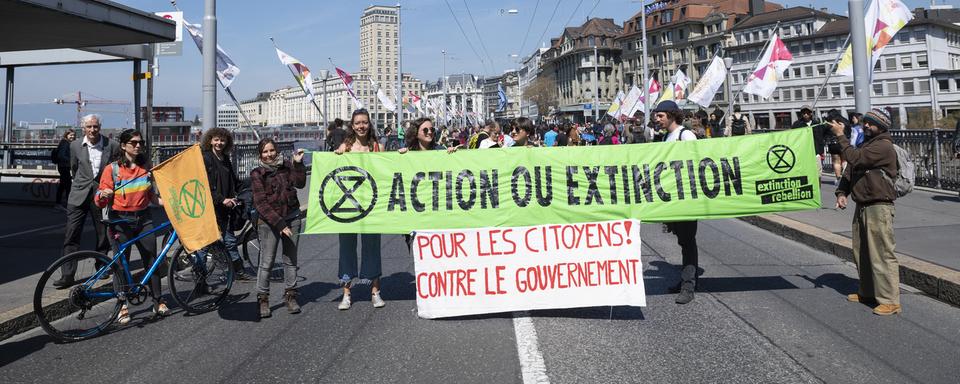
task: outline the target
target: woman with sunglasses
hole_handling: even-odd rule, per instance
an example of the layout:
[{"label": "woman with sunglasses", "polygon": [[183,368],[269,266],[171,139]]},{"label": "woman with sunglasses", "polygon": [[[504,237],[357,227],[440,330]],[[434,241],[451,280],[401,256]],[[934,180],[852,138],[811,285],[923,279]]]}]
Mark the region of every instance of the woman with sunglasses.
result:
[{"label": "woman with sunglasses", "polygon": [[[115,242],[121,244],[153,229],[153,222],[149,207],[150,203],[161,204],[152,182],[141,133],[133,128],[122,132],[119,137],[121,151],[102,172],[98,189],[93,201],[100,208],[108,207],[108,219],[113,222],[112,226],[118,237]],[[157,256],[156,236],[150,234],[138,240],[136,244],[145,270],[153,264]],[[155,273],[151,278],[149,291],[154,302],[153,312],[157,316],[166,316],[170,311],[165,302],[161,297],[161,273]],[[129,323],[130,317],[127,304],[123,304],[118,315],[118,323],[122,325]],[[129,263],[129,247],[124,255]]]},{"label": "woman with sunglasses", "polygon": [[434,150],[441,150],[445,149],[449,153],[455,152],[460,146],[456,146],[448,148],[435,140],[435,130],[432,119],[426,117],[422,117],[414,121],[407,130],[405,134],[405,147],[398,150],[398,153],[403,154],[409,151]]},{"label": "woman with sunglasses", "polygon": [[[343,290],[343,297],[337,309],[342,310],[350,309],[352,304],[351,289],[360,284],[371,284],[371,302],[376,309],[384,307],[385,303],[380,296],[381,258],[380,246],[381,240],[381,234],[367,234],[341,233],[339,237],[339,260],[338,277]],[[382,149],[377,139],[375,131],[371,128],[369,114],[365,109],[358,109],[353,112],[344,142],[333,152],[338,155],[350,152],[354,153],[375,152],[380,152]],[[357,249],[357,241],[358,235],[362,246],[360,265],[358,270]]]}]

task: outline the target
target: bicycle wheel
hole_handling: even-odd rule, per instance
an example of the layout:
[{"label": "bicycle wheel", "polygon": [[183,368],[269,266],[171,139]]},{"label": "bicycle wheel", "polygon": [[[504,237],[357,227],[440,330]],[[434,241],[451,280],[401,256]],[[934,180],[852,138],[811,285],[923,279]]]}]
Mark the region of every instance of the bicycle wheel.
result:
[{"label": "bicycle wheel", "polygon": [[251,267],[255,271],[259,270],[260,247],[258,234],[256,225],[242,233],[238,241],[241,248],[241,253],[243,258]]},{"label": "bicycle wheel", "polygon": [[241,251],[242,259],[249,265],[254,272],[258,271],[259,265],[254,263],[259,263],[260,250],[257,230],[256,226],[248,228],[239,235],[238,240],[242,253]]},{"label": "bicycle wheel", "polygon": [[206,248],[205,255],[201,256],[198,252],[188,254],[184,252],[188,256],[171,264],[171,271],[168,275],[168,281],[173,298],[186,312],[194,314],[206,312],[218,308],[229,292],[233,282],[234,274],[230,258],[225,248],[221,242],[216,242]]},{"label": "bicycle wheel", "polygon": [[[79,251],[65,256],[59,259],[46,269],[39,279],[34,295],[34,311],[41,326],[49,335],[64,341],[76,341],[93,337],[104,331],[117,317],[123,302],[120,297],[126,284],[124,275],[119,265],[115,264],[107,270],[106,266],[112,261],[102,253],[91,251]],[[58,288],[53,285],[55,275],[60,276],[60,268],[69,263],[75,263],[76,269],[73,285],[63,289]]]}]

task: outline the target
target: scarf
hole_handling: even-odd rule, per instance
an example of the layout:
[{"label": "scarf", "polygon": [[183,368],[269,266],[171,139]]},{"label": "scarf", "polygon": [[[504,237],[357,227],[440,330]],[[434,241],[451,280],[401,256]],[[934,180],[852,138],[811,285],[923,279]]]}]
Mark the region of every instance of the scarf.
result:
[{"label": "scarf", "polygon": [[267,168],[272,172],[275,172],[283,164],[284,160],[283,155],[278,153],[276,157],[273,162],[264,162],[261,158],[260,165]]}]

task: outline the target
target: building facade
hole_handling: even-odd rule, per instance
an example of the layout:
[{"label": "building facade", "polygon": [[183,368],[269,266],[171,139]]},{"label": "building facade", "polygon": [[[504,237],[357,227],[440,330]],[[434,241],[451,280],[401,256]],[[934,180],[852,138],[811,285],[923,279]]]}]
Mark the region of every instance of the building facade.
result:
[{"label": "building facade", "polygon": [[426,102],[435,105],[445,105],[451,109],[451,113],[444,116],[442,112],[438,112],[440,118],[448,121],[452,124],[457,121],[463,122],[464,113],[477,115],[483,118],[485,101],[483,91],[483,79],[472,74],[456,74],[447,76],[447,80],[439,78],[437,82],[427,85],[423,97]]},{"label": "building facade", "polygon": [[536,103],[527,95],[527,90],[542,73],[543,62],[542,57],[544,53],[549,49],[546,48],[539,48],[527,57],[521,59],[519,70],[519,83],[521,99],[520,108],[520,115],[535,119],[539,118],[539,109]]},{"label": "building facade", "polygon": [[[743,87],[756,65],[756,60],[779,20],[779,34],[794,57],[794,63],[787,69],[769,100],[741,92],[735,100],[753,117],[759,128],[785,128],[798,118],[797,113],[802,105],[814,105],[822,113],[835,108],[846,115],[855,109],[853,78],[832,74],[849,32],[849,21],[844,17],[801,7],[796,7],[776,13],[758,16],[762,22],[752,22],[748,19],[734,28],[735,45],[727,53],[735,60],[732,68],[733,88],[735,94]],[[933,122],[947,114],[960,113],[960,95],[955,77],[960,71],[960,25],[960,10],[950,9],[925,10],[916,8],[913,20],[897,33],[874,68],[870,93],[873,107],[889,107],[896,124],[903,128],[932,128]],[[786,13],[794,14],[798,8],[805,13],[805,17],[785,17]]]},{"label": "building facade", "polygon": [[229,129],[236,129],[240,127],[240,116],[239,111],[234,104],[222,104],[217,107],[217,125],[222,128]]},{"label": "building facade", "polygon": [[579,27],[567,27],[560,37],[551,40],[551,47],[541,55],[544,62],[543,71],[549,71],[557,89],[558,110],[555,116],[580,122],[594,120],[594,111],[598,108],[602,117],[619,91],[623,90],[623,76],[621,72],[621,47],[614,41],[622,34],[623,28],[608,18],[592,18]]},{"label": "building facade", "polygon": [[[484,118],[502,119],[519,117],[520,110],[518,81],[519,81],[517,70],[505,71],[502,75],[484,78],[482,88],[484,111]],[[505,107],[502,111],[497,111],[499,104],[498,84],[502,88],[507,99],[507,103]]]}]

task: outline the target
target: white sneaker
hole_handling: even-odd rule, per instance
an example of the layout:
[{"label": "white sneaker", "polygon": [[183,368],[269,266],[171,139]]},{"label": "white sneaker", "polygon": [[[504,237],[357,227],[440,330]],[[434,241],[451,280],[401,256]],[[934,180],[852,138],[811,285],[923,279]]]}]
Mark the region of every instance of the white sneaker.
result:
[{"label": "white sneaker", "polygon": [[122,305],[121,309],[118,314],[118,318],[117,320],[120,325],[125,325],[129,323],[131,319],[129,313],[127,305],[123,304],[125,305]]},{"label": "white sneaker", "polygon": [[381,308],[385,306],[385,301],[381,298],[379,293],[372,293],[371,295],[371,299],[374,308]]},{"label": "white sneaker", "polygon": [[350,295],[349,295],[344,294],[342,299],[338,307],[339,310],[346,310],[350,309],[352,303],[351,300]]}]

